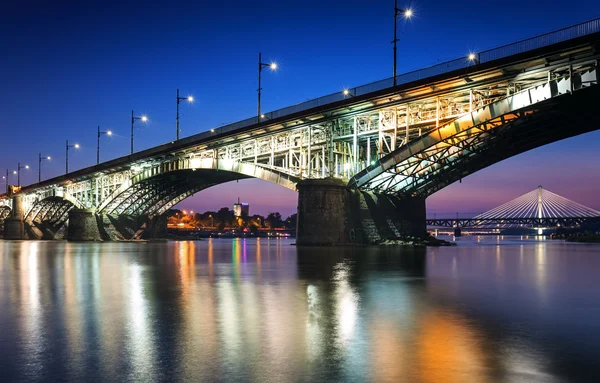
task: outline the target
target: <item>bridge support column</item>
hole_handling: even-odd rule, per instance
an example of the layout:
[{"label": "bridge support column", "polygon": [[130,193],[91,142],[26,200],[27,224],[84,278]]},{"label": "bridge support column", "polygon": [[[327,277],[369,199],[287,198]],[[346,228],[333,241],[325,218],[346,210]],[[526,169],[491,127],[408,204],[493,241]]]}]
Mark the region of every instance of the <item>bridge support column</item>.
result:
[{"label": "bridge support column", "polygon": [[299,193],[298,200],[297,245],[321,245],[325,246],[351,244],[375,244],[390,240],[400,240],[411,241],[424,237],[426,233],[425,216],[425,199],[417,197],[399,197],[355,190],[349,190],[342,181],[334,179],[300,181],[297,186]]},{"label": "bridge support column", "polygon": [[23,208],[22,197],[18,195],[14,196],[12,201],[13,205],[11,216],[5,219],[4,224],[4,239],[9,240],[21,240],[26,239],[24,227],[24,223],[23,219],[24,215]]},{"label": "bridge support column", "polygon": [[102,239],[97,224],[96,216],[91,210],[81,209],[73,209],[69,211],[69,218],[67,236],[68,241],[101,241]]},{"label": "bridge support column", "polygon": [[167,218],[166,213],[158,216],[149,217],[146,225],[146,229],[144,233],[144,239],[158,239],[167,238]]},{"label": "bridge support column", "polygon": [[322,245],[326,246],[346,244],[345,235],[345,214],[348,192],[345,185],[342,181],[334,179],[312,179],[302,181],[297,184],[298,197],[296,241],[297,245]]},{"label": "bridge support column", "polygon": [[455,227],[454,230],[454,236],[456,237],[460,237],[462,236],[462,232],[460,227]]}]

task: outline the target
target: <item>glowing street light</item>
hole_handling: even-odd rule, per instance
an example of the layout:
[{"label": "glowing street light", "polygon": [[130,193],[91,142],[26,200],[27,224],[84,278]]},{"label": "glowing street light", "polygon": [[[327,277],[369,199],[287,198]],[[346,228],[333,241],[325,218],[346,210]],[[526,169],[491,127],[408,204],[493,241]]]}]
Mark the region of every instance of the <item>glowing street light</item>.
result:
[{"label": "glowing street light", "polygon": [[354,97],[354,93],[353,95],[352,92],[348,89],[344,89],[342,92],[345,98],[346,97]]},{"label": "glowing street light", "polygon": [[195,100],[194,99],[191,95],[187,97],[180,97],[179,94],[179,89],[177,89],[177,105],[176,124],[176,140],[179,140],[179,135],[180,131],[179,124],[179,107],[180,101],[185,100],[189,102],[187,103],[191,103]]},{"label": "glowing street light", "polygon": [[69,141],[67,139],[66,141],[66,174],[70,173],[69,172],[68,167],[69,163],[68,156],[69,152],[69,148],[73,148],[77,149],[81,148],[79,144],[69,145]]},{"label": "glowing street light", "polygon": [[134,116],[134,110],[132,110],[131,121],[131,154],[133,154],[134,150],[134,125],[135,121],[139,120],[143,122],[147,122],[148,120],[147,116],[143,115],[138,117]]},{"label": "glowing street light", "polygon": [[100,156],[100,136],[106,134],[107,136],[111,136],[112,135],[112,131],[110,130],[104,131],[100,131],[100,126],[98,126],[97,137],[97,164],[99,164]]},{"label": "glowing street light", "polygon": [[263,63],[262,60],[261,52],[259,52],[258,61],[258,105],[257,122],[260,123],[261,121],[261,117],[263,116],[261,113],[261,90],[262,92],[261,83],[261,75],[263,68],[268,67],[273,71],[277,69],[277,64],[273,62],[271,63]]},{"label": "glowing street light", "polygon": [[28,165],[24,165],[22,166],[19,162],[18,165],[17,171],[13,171],[13,174],[17,174],[17,186],[20,186],[20,173],[21,169],[29,169],[29,167]]},{"label": "glowing street light", "polygon": [[41,182],[41,166],[42,160],[51,160],[51,157],[49,156],[42,156],[40,152],[38,158],[38,183]]},{"label": "glowing street light", "polygon": [[397,19],[399,14],[401,14],[407,19],[411,18],[414,12],[410,9],[404,9],[398,8],[397,4],[397,0],[395,0],[394,9],[394,29],[393,52],[393,86],[397,86],[397,79],[396,81],[397,73],[397,41],[398,43],[397,34]]},{"label": "glowing street light", "polygon": [[472,52],[468,54],[467,58],[468,60],[477,64],[479,63],[478,55]]}]

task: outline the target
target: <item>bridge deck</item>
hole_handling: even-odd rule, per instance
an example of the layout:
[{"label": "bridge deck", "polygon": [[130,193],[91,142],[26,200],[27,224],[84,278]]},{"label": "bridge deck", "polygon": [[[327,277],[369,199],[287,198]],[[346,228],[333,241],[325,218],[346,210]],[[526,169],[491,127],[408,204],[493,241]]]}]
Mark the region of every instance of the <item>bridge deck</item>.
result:
[{"label": "bridge deck", "polygon": [[464,58],[397,76],[397,87],[392,87],[393,79],[388,79],[351,89],[352,97],[347,98],[340,92],[303,103],[267,113],[265,121],[257,123],[255,117],[205,132],[109,161],[35,184],[23,187],[22,191],[26,192],[90,179],[99,174],[109,174],[126,170],[139,165],[162,161],[166,158],[174,158],[199,149],[232,143],[251,137],[256,137],[334,119],[339,116],[354,115],[386,106],[400,105],[427,93],[427,97],[434,97],[450,90],[462,89],[474,81],[479,83],[492,82],[488,78],[497,77],[509,72],[514,73],[521,68],[544,67],[545,60],[549,55],[566,56],[572,52],[577,52],[580,46],[596,45],[600,40],[600,18],[588,22],[479,53],[476,65]]}]

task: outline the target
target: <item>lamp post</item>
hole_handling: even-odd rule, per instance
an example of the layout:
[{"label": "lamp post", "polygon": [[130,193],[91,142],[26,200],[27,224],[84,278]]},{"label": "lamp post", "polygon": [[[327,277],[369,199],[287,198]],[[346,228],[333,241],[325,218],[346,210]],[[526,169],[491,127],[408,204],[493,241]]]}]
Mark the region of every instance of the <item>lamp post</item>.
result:
[{"label": "lamp post", "polygon": [[404,9],[398,8],[397,4],[397,0],[395,0],[394,7],[394,29],[393,52],[393,86],[395,87],[397,84],[396,80],[397,72],[397,43],[398,39],[397,38],[397,19],[399,14],[403,14],[405,18],[410,18],[412,15],[412,9]]},{"label": "lamp post", "polygon": [[17,175],[18,185],[16,186],[20,186],[20,173],[21,169],[29,169],[29,166],[27,165],[21,166],[20,162],[19,164],[18,162],[18,168],[16,172]]},{"label": "lamp post", "polygon": [[192,96],[184,97],[180,97],[179,94],[179,89],[177,89],[177,104],[176,123],[176,140],[179,140],[179,135],[180,131],[179,124],[179,105],[181,100],[186,100],[190,103],[191,103],[195,100]]},{"label": "lamp post", "polygon": [[43,159],[48,160],[52,159],[51,158],[50,156],[46,156],[42,157],[41,153],[39,153],[38,162],[38,183],[41,182],[41,164]]},{"label": "lamp post", "polygon": [[66,140],[66,174],[70,173],[69,172],[69,167],[68,169],[69,162],[69,158],[68,156],[69,152],[69,148],[73,148],[77,149],[80,148],[79,144],[69,145],[69,141],[67,140]]},{"label": "lamp post", "polygon": [[131,121],[131,154],[133,154],[134,150],[134,123],[136,120],[140,120],[143,122],[147,122],[148,119],[147,116],[143,115],[138,117],[134,116],[134,110],[132,110]]},{"label": "lamp post", "polygon": [[105,134],[109,136],[113,135],[112,134],[112,131],[109,130],[105,131],[100,131],[100,126],[98,126],[97,135],[97,164],[99,164],[100,158],[100,137]]},{"label": "lamp post", "polygon": [[11,173],[9,173],[9,169],[6,169],[6,173],[5,176],[2,177],[6,179],[6,191],[8,194],[9,190],[9,175],[11,174],[16,174],[18,172],[14,171]]},{"label": "lamp post", "polygon": [[261,89],[262,91],[261,84],[261,76],[262,70],[264,67],[268,67],[272,70],[276,70],[277,68],[277,64],[275,63],[271,63],[267,64],[262,62],[261,52],[259,52],[258,63],[258,105],[257,122],[260,123],[261,119]]}]

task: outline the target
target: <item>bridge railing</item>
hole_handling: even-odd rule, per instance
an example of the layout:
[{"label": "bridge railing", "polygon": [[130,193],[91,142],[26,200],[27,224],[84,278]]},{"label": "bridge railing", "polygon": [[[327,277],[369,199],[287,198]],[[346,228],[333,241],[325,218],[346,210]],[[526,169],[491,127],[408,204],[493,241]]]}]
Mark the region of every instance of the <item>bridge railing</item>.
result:
[{"label": "bridge railing", "polygon": [[[477,54],[479,63],[484,63],[511,56],[580,37],[600,32],[600,19],[596,19],[530,38],[489,50],[483,51]],[[458,70],[467,68],[475,64],[465,57],[399,75],[396,78],[396,84],[400,85]],[[266,113],[265,120],[278,118],[321,106],[344,100],[342,91]],[[393,87],[393,77],[378,81],[349,89],[351,95],[358,96]],[[225,133],[253,125],[257,122],[256,116],[215,129],[220,133]],[[200,134],[196,138],[208,137],[212,134],[208,132]]]}]

